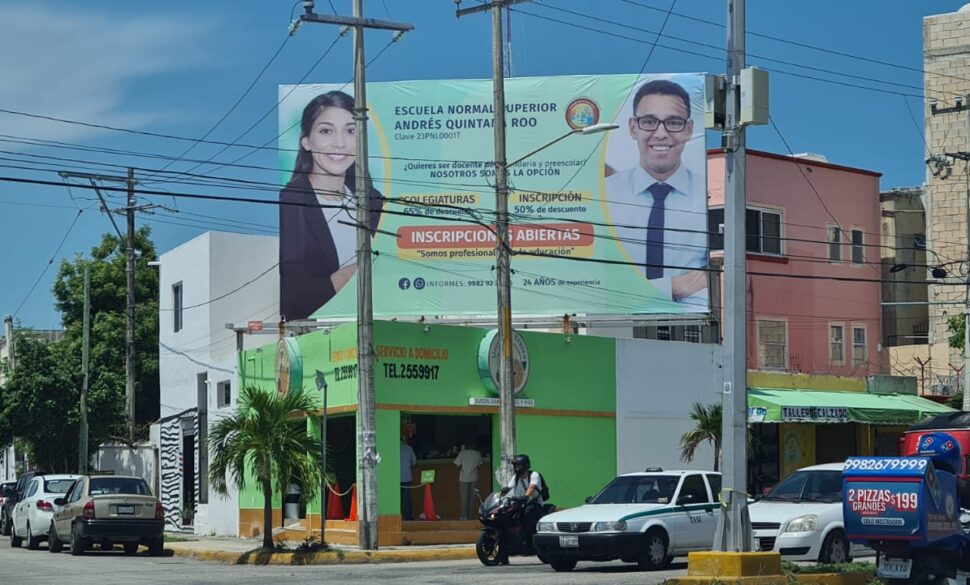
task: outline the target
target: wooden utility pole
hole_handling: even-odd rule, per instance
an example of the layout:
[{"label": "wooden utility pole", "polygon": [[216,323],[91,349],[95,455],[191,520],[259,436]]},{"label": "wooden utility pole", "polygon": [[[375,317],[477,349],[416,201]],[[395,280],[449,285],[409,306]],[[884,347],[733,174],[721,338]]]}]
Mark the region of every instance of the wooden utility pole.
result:
[{"label": "wooden utility pole", "polygon": [[127,227],[126,263],[127,295],[126,309],[127,315],[126,340],[126,409],[128,421],[128,437],[130,444],[135,441],[135,382],[136,378],[135,341],[135,312],[136,300],[134,243],[135,245],[135,220],[136,204],[134,170],[129,167],[127,177],[127,203],[126,207]]}]

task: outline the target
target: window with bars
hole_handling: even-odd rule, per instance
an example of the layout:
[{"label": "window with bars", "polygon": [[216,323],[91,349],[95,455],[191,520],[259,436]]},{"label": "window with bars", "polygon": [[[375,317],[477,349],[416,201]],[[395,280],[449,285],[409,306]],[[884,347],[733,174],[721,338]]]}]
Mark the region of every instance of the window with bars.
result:
[{"label": "window with bars", "polygon": [[661,340],[671,340],[671,328],[668,326],[658,326],[656,330],[656,339]]},{"label": "window with bars", "polygon": [[784,370],[786,365],[787,345],[787,326],[785,321],[763,320],[758,320],[758,347],[759,367],[765,369],[775,369]]},{"label": "window with bars", "polygon": [[835,262],[842,262],[842,229],[838,226],[828,226],[828,260]]},{"label": "window with bars", "polygon": [[865,249],[864,240],[864,233],[862,230],[854,229],[851,231],[852,255],[852,262],[856,264],[861,264],[865,263],[864,247]]},{"label": "window with bars", "polygon": [[844,365],[844,325],[830,325],[830,363],[833,365]]},{"label": "window with bars", "polygon": [[868,363],[866,329],[865,327],[853,327],[853,334],[852,353],[853,365],[863,365]]},{"label": "window with bars", "polygon": [[[781,230],[782,220],[781,212],[749,208],[746,211],[746,229],[747,235],[746,248],[748,252],[778,255],[783,253]],[[724,250],[724,237],[723,228],[725,221],[725,213],[723,208],[714,208],[709,210],[708,225],[711,250]]]},{"label": "window with bars", "polygon": [[702,336],[701,327],[698,325],[689,325],[684,327],[684,341],[694,343],[700,343],[702,340]]}]

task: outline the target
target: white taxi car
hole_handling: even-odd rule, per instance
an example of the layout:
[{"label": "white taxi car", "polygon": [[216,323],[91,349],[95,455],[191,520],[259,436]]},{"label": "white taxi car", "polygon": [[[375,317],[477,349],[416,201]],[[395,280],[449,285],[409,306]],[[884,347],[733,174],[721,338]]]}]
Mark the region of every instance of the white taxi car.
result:
[{"label": "white taxi car", "polygon": [[799,561],[818,561],[824,563],[840,563],[849,562],[853,555],[872,553],[870,549],[849,543],[844,528],[842,505],[842,475],[843,463],[831,463],[812,466],[797,470],[783,480],[764,497],[750,506],[749,511],[755,542],[755,550],[779,552],[784,560]]},{"label": "white taxi car", "polygon": [[538,553],[557,571],[571,571],[580,560],[601,561],[619,560],[638,564],[642,569],[657,570],[668,565],[672,557],[685,555],[691,551],[711,549],[714,538],[721,481],[720,473],[691,470],[664,471],[655,467],[642,472],[619,475],[583,506],[554,513],[542,518],[533,542]]}]

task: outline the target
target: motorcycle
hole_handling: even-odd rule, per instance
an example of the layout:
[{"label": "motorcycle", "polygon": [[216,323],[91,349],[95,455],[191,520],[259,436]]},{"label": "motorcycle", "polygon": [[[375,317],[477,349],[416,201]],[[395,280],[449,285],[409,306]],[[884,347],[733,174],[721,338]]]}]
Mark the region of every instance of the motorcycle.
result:
[{"label": "motorcycle", "polygon": [[[523,499],[505,495],[500,492],[493,492],[482,502],[479,512],[479,520],[483,526],[476,543],[476,554],[484,566],[495,566],[501,563],[501,556],[531,556],[537,554],[530,539],[527,539],[522,524],[525,503]],[[544,504],[539,517],[555,512],[556,508],[555,504]],[[549,562],[540,555],[539,558],[544,564]],[[501,550],[502,545],[506,547],[506,551]]]}]

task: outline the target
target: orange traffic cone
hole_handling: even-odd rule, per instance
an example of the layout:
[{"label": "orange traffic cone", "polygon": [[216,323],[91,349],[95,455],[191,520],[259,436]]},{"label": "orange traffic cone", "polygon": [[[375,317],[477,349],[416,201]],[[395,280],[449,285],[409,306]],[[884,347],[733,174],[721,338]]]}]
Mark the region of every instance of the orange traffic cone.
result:
[{"label": "orange traffic cone", "polygon": [[423,503],[423,513],[425,521],[435,521],[438,519],[433,502],[431,484],[426,482]]},{"label": "orange traffic cone", "polygon": [[341,497],[339,496],[340,488],[339,484],[335,484],[334,489],[328,489],[327,519],[342,520],[344,516]]},{"label": "orange traffic cone", "polygon": [[356,484],[353,484],[351,492],[351,498],[350,511],[346,519],[346,520],[351,521],[357,521],[357,510],[358,506],[357,501],[357,495]]}]

